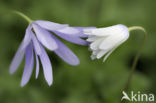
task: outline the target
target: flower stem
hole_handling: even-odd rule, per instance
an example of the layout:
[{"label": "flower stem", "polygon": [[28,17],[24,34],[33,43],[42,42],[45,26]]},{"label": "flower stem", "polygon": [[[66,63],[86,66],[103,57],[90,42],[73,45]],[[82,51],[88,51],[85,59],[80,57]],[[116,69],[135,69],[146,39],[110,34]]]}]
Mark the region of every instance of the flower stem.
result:
[{"label": "flower stem", "polygon": [[[134,27],[130,27],[128,28],[129,32],[132,31],[136,30],[140,30],[144,32],[144,37],[140,47],[139,48],[133,61],[130,73],[128,77],[128,79],[124,89],[125,92],[127,92],[130,86],[131,81],[135,70],[136,69],[136,65],[141,54],[141,52],[144,46],[146,39],[147,34],[145,29],[143,27],[137,26],[132,26]],[[124,103],[124,101],[120,101],[120,103]]]},{"label": "flower stem", "polygon": [[28,23],[31,23],[33,20],[32,21],[29,17],[22,13],[18,11],[12,11],[12,13],[14,13],[20,16],[25,19]]},{"label": "flower stem", "polygon": [[125,90],[126,92],[129,88],[131,80],[133,76],[134,72],[136,68],[136,65],[141,54],[141,52],[143,49],[146,39],[146,35],[147,35],[146,31],[143,27],[137,26],[132,26],[134,27],[130,27],[128,28],[129,32],[132,31],[136,30],[140,30],[144,32],[144,37],[140,47],[139,48],[134,59],[131,69],[131,71],[128,78],[125,88]]}]

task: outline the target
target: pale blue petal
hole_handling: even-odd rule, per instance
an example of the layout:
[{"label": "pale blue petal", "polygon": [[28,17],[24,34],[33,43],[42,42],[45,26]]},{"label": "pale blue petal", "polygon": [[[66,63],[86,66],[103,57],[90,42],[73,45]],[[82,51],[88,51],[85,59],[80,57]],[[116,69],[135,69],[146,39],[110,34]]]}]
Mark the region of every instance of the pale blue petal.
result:
[{"label": "pale blue petal", "polygon": [[44,75],[45,79],[50,87],[51,84],[52,85],[53,80],[52,73],[52,66],[49,58],[46,52],[42,46],[40,44],[42,52],[39,56],[42,64]]},{"label": "pale blue petal", "polygon": [[26,46],[27,47],[31,40],[30,32],[28,28],[30,27],[28,27],[26,31],[25,37],[24,38],[17,51],[11,63],[9,72],[11,73],[9,74],[13,74],[18,68],[21,63],[24,56],[25,50]]},{"label": "pale blue petal", "polygon": [[34,64],[34,60],[33,47],[31,42],[27,47],[26,49],[25,58],[25,65],[23,74],[21,82],[21,85],[22,87],[28,83],[32,74]]},{"label": "pale blue petal", "polygon": [[36,76],[35,76],[37,80],[39,73],[39,60],[37,54],[35,52],[36,56]]},{"label": "pale blue petal", "polygon": [[25,51],[26,50],[21,48],[23,48],[23,44],[22,42],[16,53],[11,63],[9,72],[11,73],[9,74],[13,74],[18,68],[21,63],[24,56]]},{"label": "pale blue petal", "polygon": [[31,28],[30,30],[31,26],[30,24],[26,30],[25,36],[23,40],[23,49],[25,49],[27,47],[31,40]]},{"label": "pale blue petal", "polygon": [[77,35],[78,36],[84,38],[88,37],[88,35],[85,35],[83,31],[85,29],[95,29],[97,27],[72,27],[80,31]]},{"label": "pale blue petal", "polygon": [[51,37],[51,33],[44,29],[38,25],[34,23],[32,25],[35,32],[39,41],[47,48],[50,50],[54,50],[58,48],[58,47],[54,39],[52,38]]},{"label": "pale blue petal", "polygon": [[75,35],[75,37],[77,33],[78,34],[81,32],[77,29],[72,27],[65,27],[65,28],[57,30],[56,31],[61,33],[71,35]]},{"label": "pale blue petal", "polygon": [[34,22],[36,23],[42,27],[49,30],[56,30],[61,29],[69,26],[67,25],[69,24],[60,24],[48,21],[47,21],[38,20]]},{"label": "pale blue petal", "polygon": [[80,62],[77,56],[66,46],[58,39],[54,36],[52,34],[53,39],[54,37],[59,47],[59,48],[53,51],[62,59],[67,63],[71,65],[78,65]]},{"label": "pale blue petal", "polygon": [[38,55],[40,55],[42,51],[41,50],[39,41],[37,39],[33,33],[34,32],[30,32],[32,33],[32,39],[34,47],[35,50]]},{"label": "pale blue petal", "polygon": [[88,45],[88,42],[85,40],[84,40],[81,38],[77,36],[64,34],[56,31],[54,31],[55,34],[64,39],[72,43],[78,44],[81,45]]}]

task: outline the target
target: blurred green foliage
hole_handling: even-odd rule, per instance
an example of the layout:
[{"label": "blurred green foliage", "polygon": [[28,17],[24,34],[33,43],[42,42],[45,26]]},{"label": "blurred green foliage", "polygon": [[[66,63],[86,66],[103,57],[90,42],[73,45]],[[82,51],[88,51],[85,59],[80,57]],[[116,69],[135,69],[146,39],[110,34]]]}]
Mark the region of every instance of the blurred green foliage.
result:
[{"label": "blurred green foliage", "polygon": [[19,87],[24,65],[24,61],[18,70],[14,75],[10,75],[8,71],[11,60],[19,45],[22,40],[28,23],[16,15],[5,12],[7,10],[16,10],[20,11],[24,13],[31,18],[35,20],[47,20],[64,24],[69,24],[73,26],[91,26],[104,27],[117,24],[124,24],[128,26],[140,25],[147,29],[148,35],[147,41],[143,52],[137,66],[137,69],[133,78],[130,90],[136,91],[140,91],[143,93],[156,93],[156,74],[156,46],[154,46],[156,43],[156,26],[155,22],[156,14],[155,12],[156,8],[156,0],[0,0],[0,103],[118,103],[119,101],[129,73],[132,61],[135,55],[137,49],[143,37],[142,32],[132,32],[130,37],[128,41],[118,48],[108,59],[104,64],[101,60],[97,60],[91,61],[90,56],[91,52],[89,52],[87,47],[80,46],[68,43],[67,41],[63,41],[76,53],[82,63],[78,66],[73,67],[65,63],[52,52],[48,52],[49,55],[53,64],[53,70],[54,82],[52,86],[49,88],[44,79],[42,69],[39,76],[39,79],[35,80],[35,75],[33,74],[29,83],[23,88]]}]

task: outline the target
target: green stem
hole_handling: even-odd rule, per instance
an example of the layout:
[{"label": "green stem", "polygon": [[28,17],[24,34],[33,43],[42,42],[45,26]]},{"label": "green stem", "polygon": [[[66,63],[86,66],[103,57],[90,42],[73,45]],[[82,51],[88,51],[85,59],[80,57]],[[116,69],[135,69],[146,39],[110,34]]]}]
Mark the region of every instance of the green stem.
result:
[{"label": "green stem", "polygon": [[[129,88],[133,75],[136,68],[136,65],[141,54],[141,50],[142,51],[146,40],[146,36],[147,34],[145,29],[139,26],[132,26],[134,27],[130,27],[128,28],[129,32],[132,31],[136,30],[140,30],[144,32],[144,37],[140,47],[139,48],[134,59],[131,69],[130,74],[129,74],[127,82],[125,86],[124,91],[127,92]],[[124,103],[124,101],[120,101],[120,103]]]},{"label": "green stem", "polygon": [[29,23],[30,23],[34,21],[29,18],[29,17],[22,13],[18,11],[12,11],[6,10],[8,11],[4,11],[0,13],[0,15],[4,15],[9,14],[11,13],[16,14],[23,18]]},{"label": "green stem", "polygon": [[140,30],[144,32],[144,38],[141,44],[141,45],[138,50],[135,57],[131,68],[131,72],[130,73],[126,84],[125,91],[129,90],[128,89],[132,78],[135,70],[136,69],[136,65],[141,54],[141,50],[142,51],[146,40],[146,36],[147,34],[145,29],[139,26],[132,26],[134,27],[130,27],[128,28],[129,32],[132,31],[136,30]]},{"label": "green stem", "polygon": [[34,21],[29,18],[29,17],[22,13],[17,11],[12,11],[12,13],[14,13],[20,16],[26,20],[26,22],[27,20],[29,24],[30,23]]}]

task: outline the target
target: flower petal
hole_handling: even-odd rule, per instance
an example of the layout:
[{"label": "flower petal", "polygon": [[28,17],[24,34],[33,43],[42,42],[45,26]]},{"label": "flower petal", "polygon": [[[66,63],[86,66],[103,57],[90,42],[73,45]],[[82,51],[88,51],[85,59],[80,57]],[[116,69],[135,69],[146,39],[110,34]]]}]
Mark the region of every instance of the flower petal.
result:
[{"label": "flower petal", "polygon": [[58,48],[58,47],[54,39],[51,37],[51,33],[44,29],[38,25],[34,23],[32,24],[33,26],[33,28],[36,34],[38,39],[44,46],[50,50],[54,50]]},{"label": "flower petal", "polygon": [[96,59],[96,55],[91,54],[93,55],[91,55],[91,60],[92,60]]},{"label": "flower petal", "polygon": [[104,63],[106,60],[109,56],[116,48],[113,49],[106,54],[103,60]]},{"label": "flower petal", "polygon": [[65,34],[72,35],[79,34],[81,32],[77,29],[72,27],[65,27],[65,28],[57,30],[57,32],[59,32]]},{"label": "flower petal", "polygon": [[25,58],[25,65],[23,74],[21,82],[21,85],[22,87],[27,84],[30,79],[30,78],[32,74],[34,62],[34,58],[33,49],[32,43],[30,43],[26,49],[26,51],[25,55],[26,53]]},{"label": "flower petal", "polygon": [[107,50],[102,50],[97,54],[96,58],[99,59],[103,56],[109,51]]},{"label": "flower petal", "polygon": [[99,39],[101,39],[101,37],[96,36],[92,35],[88,37],[87,40],[89,42],[93,42]]},{"label": "flower petal", "polygon": [[81,37],[88,37],[85,35],[83,35],[83,29],[82,31],[83,27],[69,27],[67,26],[63,28],[56,30],[58,29],[53,29],[42,26],[43,28],[49,31],[53,32],[62,38],[72,43],[83,45],[88,45],[88,42],[80,38]]},{"label": "flower petal", "polygon": [[53,39],[54,37],[56,41],[59,46],[59,48],[53,51],[55,52],[55,53],[67,63],[71,65],[78,65],[80,62],[77,56],[66,46],[58,39],[54,36],[52,34]]},{"label": "flower petal", "polygon": [[55,34],[64,39],[72,43],[78,44],[81,45],[88,45],[88,42],[85,40],[84,40],[77,36],[64,34],[56,31],[54,31]]},{"label": "flower petal", "polygon": [[82,37],[88,37],[88,35],[85,35],[83,31],[86,29],[95,29],[97,27],[72,27],[80,31],[78,35],[77,33],[77,36]]},{"label": "flower petal", "polygon": [[105,28],[98,28],[96,29],[85,29],[83,30],[85,35],[90,35],[103,36],[108,36],[109,35],[111,31],[110,31]]},{"label": "flower petal", "polygon": [[69,26],[67,25],[69,24],[60,24],[48,21],[47,21],[38,20],[34,22],[36,23],[41,26],[41,27],[46,29],[49,30],[56,30],[61,29]]},{"label": "flower petal", "polygon": [[23,49],[25,49],[29,44],[31,40],[31,29],[29,28],[31,28],[30,24],[26,30],[25,36],[23,40]]},{"label": "flower petal", "polygon": [[42,46],[40,44],[42,52],[39,56],[42,64],[44,75],[45,79],[50,87],[51,84],[52,85],[53,80],[52,73],[52,66],[49,58],[46,52]]},{"label": "flower petal", "polygon": [[30,32],[32,33],[32,39],[35,50],[38,55],[40,55],[42,53],[39,42],[33,33],[34,32]]},{"label": "flower petal", "polygon": [[71,35],[79,37],[88,37],[88,36],[84,34],[83,30],[86,29],[95,29],[95,27],[65,27],[65,28],[57,30],[56,31],[67,35]]},{"label": "flower petal", "polygon": [[21,63],[24,56],[25,50],[26,46],[27,47],[31,40],[30,32],[28,28],[30,27],[28,27],[26,31],[25,37],[24,38],[17,51],[11,63],[10,68],[10,72],[9,70],[10,74],[13,74],[18,68]]},{"label": "flower petal", "polygon": [[35,52],[36,56],[36,80],[38,78],[39,72],[39,62],[37,54]]},{"label": "flower petal", "polygon": [[9,70],[10,74],[13,74],[18,68],[21,63],[24,56],[25,50],[21,48],[24,48],[24,46],[22,42],[16,53],[11,63],[10,68],[10,72]]},{"label": "flower petal", "polygon": [[90,44],[90,48],[93,50],[95,50],[99,49],[99,46],[103,41],[105,39],[101,38],[99,39],[98,39]]},{"label": "flower petal", "polygon": [[126,39],[121,36],[110,37],[112,36],[108,37],[103,41],[101,43],[99,46],[100,49],[107,50],[112,48],[121,44],[125,41],[125,40]]}]

